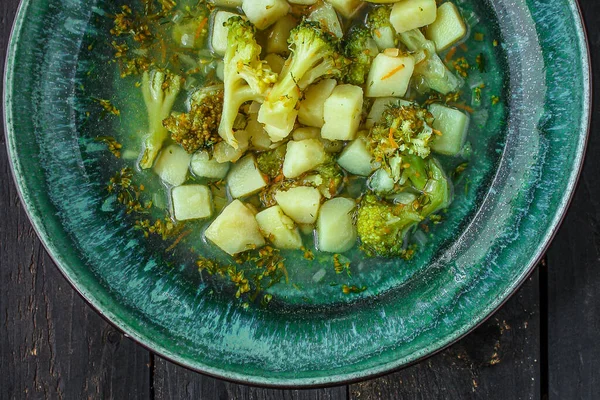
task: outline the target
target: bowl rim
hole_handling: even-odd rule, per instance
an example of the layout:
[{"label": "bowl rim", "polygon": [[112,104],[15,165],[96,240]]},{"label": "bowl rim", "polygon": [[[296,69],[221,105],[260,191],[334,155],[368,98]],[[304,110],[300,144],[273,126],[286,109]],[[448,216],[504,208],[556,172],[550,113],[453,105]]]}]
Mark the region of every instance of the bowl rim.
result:
[{"label": "bowl rim", "polygon": [[[193,372],[234,383],[266,388],[289,389],[312,389],[340,386],[377,378],[399,371],[419,363],[445,350],[465,338],[489,319],[516,293],[533,273],[552,243],[567,214],[572,202],[582,174],[591,129],[593,104],[593,72],[589,36],[582,10],[578,0],[566,0],[571,4],[572,13],[582,47],[581,55],[584,59],[583,78],[585,85],[582,119],[580,130],[584,135],[572,175],[569,180],[566,193],[554,219],[550,224],[551,228],[521,276],[496,304],[492,305],[486,315],[460,335],[440,347],[404,364],[389,367],[389,363],[367,369],[365,373],[354,373],[355,377],[330,380],[323,378],[303,378],[271,382],[261,378],[252,377],[219,369],[220,373],[185,364],[174,356],[153,348],[153,340],[128,331],[129,327],[127,323],[121,323],[112,319],[104,312],[99,304],[95,304],[93,298],[89,298],[77,285],[73,278],[68,275],[61,262],[51,249],[50,242],[40,227],[42,223],[32,213],[23,191],[23,181],[16,171],[20,168],[16,165],[11,148],[14,138],[13,128],[8,126],[7,117],[12,100],[6,89],[12,78],[12,71],[11,67],[17,46],[17,33],[24,21],[25,10],[30,4],[32,0],[21,0],[14,17],[8,41],[4,63],[2,110],[3,126],[6,138],[6,148],[11,174],[22,206],[37,236],[47,253],[62,275],[79,296],[89,306],[110,325],[119,332],[153,354]],[[317,381],[317,383],[303,383],[307,381]]]}]

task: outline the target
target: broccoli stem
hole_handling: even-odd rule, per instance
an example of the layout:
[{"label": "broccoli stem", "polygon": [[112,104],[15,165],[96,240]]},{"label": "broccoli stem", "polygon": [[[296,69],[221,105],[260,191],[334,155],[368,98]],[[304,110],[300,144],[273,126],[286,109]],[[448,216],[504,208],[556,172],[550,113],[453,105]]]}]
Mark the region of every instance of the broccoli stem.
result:
[{"label": "broccoli stem", "polygon": [[160,151],[165,140],[168,136],[168,131],[163,125],[163,120],[169,117],[172,108],[177,96],[181,89],[181,78],[166,71],[156,70],[149,72],[145,72],[142,79],[142,92],[148,115],[148,134],[144,141],[144,147],[140,161],[140,167],[143,169],[148,169],[152,167],[157,156]]}]

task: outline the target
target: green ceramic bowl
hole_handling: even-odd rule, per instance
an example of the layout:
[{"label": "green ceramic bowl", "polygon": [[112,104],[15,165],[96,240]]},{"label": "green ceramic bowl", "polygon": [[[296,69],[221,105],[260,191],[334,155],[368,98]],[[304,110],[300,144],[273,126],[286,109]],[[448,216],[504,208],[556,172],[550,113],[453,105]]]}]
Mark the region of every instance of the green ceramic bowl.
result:
[{"label": "green ceramic bowl", "polygon": [[[255,306],[245,309],[229,297],[229,292],[199,274],[188,260],[167,254],[161,246],[146,242],[131,226],[131,222],[106,204],[105,184],[111,164],[106,152],[92,140],[95,135],[115,129],[136,129],[135,122],[126,117],[100,120],[91,96],[123,101],[121,93],[113,88],[114,64],[107,64],[106,14],[117,6],[109,0],[24,0],[17,16],[7,62],[4,105],[8,148],[21,197],[39,236],[67,279],[96,310],[142,345],[175,362],[195,370],[226,379],[260,385],[289,386],[325,385],[368,378],[417,361],[460,339],[499,307],[531,272],[556,231],[573,192],[584,154],[590,115],[590,83],[589,58],[580,13],[574,0],[498,0],[457,2],[470,19],[471,33],[485,33],[484,43],[471,42],[465,55],[472,60],[478,51],[488,59],[486,101],[496,94],[501,102],[473,115],[470,163],[462,179],[456,182],[456,199],[442,223],[423,239],[422,251],[412,260],[355,260],[351,283],[368,288],[355,296],[341,294],[340,284],[351,278],[337,276],[326,263],[299,263],[292,272],[302,283],[302,290],[282,284],[272,288],[275,299],[267,309]],[[325,279],[309,279],[323,269]]]}]

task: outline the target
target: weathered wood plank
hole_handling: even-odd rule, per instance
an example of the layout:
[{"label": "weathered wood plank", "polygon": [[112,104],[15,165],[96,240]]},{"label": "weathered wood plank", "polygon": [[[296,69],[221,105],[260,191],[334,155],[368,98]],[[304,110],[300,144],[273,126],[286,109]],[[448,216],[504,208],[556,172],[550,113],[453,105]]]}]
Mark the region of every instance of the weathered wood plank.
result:
[{"label": "weathered wood plank", "polygon": [[[105,399],[148,398],[150,390],[149,353],[125,338],[88,307],[69,285],[53,264],[37,238],[20,203],[11,176],[2,132],[0,139],[0,237],[0,281],[2,285],[0,296],[0,399],[52,398],[77,399]],[[19,0],[1,0],[0,5],[0,54],[4,54],[13,17]]]},{"label": "weathered wood plank", "polygon": [[535,272],[515,296],[489,320],[467,337],[447,350],[417,365],[381,378],[350,386],[351,399],[359,400],[392,399],[500,399],[540,399],[539,339],[540,335],[539,292],[539,283],[538,272]]},{"label": "weathered wood plank", "polygon": [[95,398],[148,398],[150,384],[149,353],[124,337],[101,318],[78,296],[59,272],[40,244],[21,206],[10,176],[5,151],[0,154],[0,218],[3,222],[0,228],[0,279],[3,289],[0,294],[0,398],[64,398],[68,399]]},{"label": "weathered wood plank", "polygon": [[156,356],[154,375],[155,398],[159,400],[178,399],[216,399],[223,400],[227,399],[246,400],[250,399],[255,400],[347,400],[347,386],[324,389],[306,390],[283,390],[259,388],[235,384],[194,373]]}]

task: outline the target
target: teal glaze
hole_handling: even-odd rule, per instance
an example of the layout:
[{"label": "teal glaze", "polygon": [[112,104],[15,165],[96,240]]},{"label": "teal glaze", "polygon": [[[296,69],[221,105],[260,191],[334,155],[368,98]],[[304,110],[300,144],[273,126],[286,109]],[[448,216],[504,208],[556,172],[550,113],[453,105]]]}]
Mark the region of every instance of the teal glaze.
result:
[{"label": "teal glaze", "polygon": [[[212,375],[248,383],[281,386],[325,385],[373,376],[421,359],[460,338],[488,316],[518,287],[535,265],[556,230],[573,191],[584,154],[590,112],[589,65],[586,43],[576,4],[569,0],[499,0],[477,3],[478,12],[490,33],[498,37],[501,44],[490,53],[497,82],[492,85],[503,101],[472,139],[474,157],[466,174],[471,186],[465,188],[466,181],[457,183],[457,199],[423,251],[410,264],[397,260],[353,264],[356,285],[366,281],[369,288],[358,296],[342,296],[329,280],[305,287],[312,302],[303,301],[286,284],[272,288],[276,298],[268,309],[252,306],[246,310],[230,298],[227,291],[196,273],[186,256],[154,250],[106,200],[104,187],[112,165],[109,156],[89,138],[108,129],[135,129],[135,123],[125,119],[98,121],[95,114],[87,121],[81,116],[91,108],[89,95],[109,97],[112,85],[97,82],[113,82],[114,67],[96,60],[87,47],[101,33],[103,0],[24,0],[17,18],[8,56],[4,103],[9,151],[21,196],[38,234],[66,277],[93,307],[138,342],[175,362]],[[305,266],[315,272],[324,265]],[[470,7],[465,0],[456,2],[463,7]]]}]

